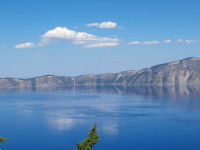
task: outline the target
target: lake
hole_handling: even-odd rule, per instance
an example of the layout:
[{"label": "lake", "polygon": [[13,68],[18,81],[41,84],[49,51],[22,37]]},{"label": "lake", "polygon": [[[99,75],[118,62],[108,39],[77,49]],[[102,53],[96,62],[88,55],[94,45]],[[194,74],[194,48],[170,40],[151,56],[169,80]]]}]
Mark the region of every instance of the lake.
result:
[{"label": "lake", "polygon": [[51,87],[23,89],[18,88],[14,89],[0,89],[0,126],[0,136],[10,139],[0,144],[1,150],[75,150],[77,147],[75,143],[79,143],[87,138],[87,135],[96,122],[97,124],[97,129],[100,140],[91,150],[124,150],[128,149],[143,150],[192,150],[200,149],[200,86],[78,86],[74,87]]}]

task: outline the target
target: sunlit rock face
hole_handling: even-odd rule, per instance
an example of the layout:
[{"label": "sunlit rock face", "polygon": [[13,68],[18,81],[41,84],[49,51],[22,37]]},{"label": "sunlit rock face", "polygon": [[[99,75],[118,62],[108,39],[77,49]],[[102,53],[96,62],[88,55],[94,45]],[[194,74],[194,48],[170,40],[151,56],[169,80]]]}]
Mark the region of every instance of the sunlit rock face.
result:
[{"label": "sunlit rock face", "polygon": [[[175,85],[194,84],[199,84],[200,82],[199,78],[200,76],[200,58],[194,58],[189,57],[191,58],[187,58],[180,61],[177,61],[170,63],[158,65],[144,71],[141,75],[140,79],[137,77],[135,81],[131,82],[137,84],[138,82],[142,83],[155,84],[160,84]],[[142,82],[145,78],[146,79],[145,82]]]},{"label": "sunlit rock face", "polygon": [[84,75],[72,78],[73,77],[61,77],[49,75],[28,79],[22,79],[8,78],[0,79],[0,87],[42,87],[61,86],[84,85],[196,85],[200,84],[200,58],[190,57],[185,59],[168,63],[157,65],[150,68],[144,69],[137,71],[134,70],[130,71],[125,71],[120,73],[112,74],[89,75]]}]

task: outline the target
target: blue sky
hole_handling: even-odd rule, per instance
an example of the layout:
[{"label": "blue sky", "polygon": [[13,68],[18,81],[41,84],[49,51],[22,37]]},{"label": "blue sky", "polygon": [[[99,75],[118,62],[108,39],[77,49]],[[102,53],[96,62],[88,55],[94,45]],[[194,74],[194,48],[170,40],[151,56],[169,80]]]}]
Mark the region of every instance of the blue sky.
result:
[{"label": "blue sky", "polygon": [[70,76],[70,77],[89,74],[95,74],[116,73],[128,70],[138,70],[167,62],[183,59],[187,57],[200,57],[200,33],[200,10],[199,12],[200,4],[199,0],[187,1],[183,0],[179,1],[141,1],[122,0],[124,1],[110,0],[93,1],[91,0],[75,0],[71,1],[59,0],[55,1],[51,0],[3,0],[1,2],[0,17],[0,54],[1,61],[0,78],[10,77],[21,78],[28,78],[51,74],[58,76]]}]

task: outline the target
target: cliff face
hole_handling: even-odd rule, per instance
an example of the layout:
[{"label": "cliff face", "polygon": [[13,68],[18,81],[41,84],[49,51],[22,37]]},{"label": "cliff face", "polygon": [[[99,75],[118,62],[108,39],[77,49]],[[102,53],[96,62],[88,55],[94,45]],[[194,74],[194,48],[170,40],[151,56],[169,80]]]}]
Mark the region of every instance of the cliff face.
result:
[{"label": "cliff face", "polygon": [[199,81],[200,75],[200,58],[196,58],[192,57],[194,58],[187,58],[180,61],[170,62],[172,63],[163,64],[152,67],[151,68],[139,71],[134,77],[135,78],[128,83],[129,84],[147,84],[145,85],[153,84],[157,84],[161,85],[165,84],[170,85],[175,85],[194,84],[200,84],[200,79]]},{"label": "cliff face", "polygon": [[164,64],[154,66],[150,68],[144,69],[137,71],[126,71],[116,74],[87,75],[72,78],[70,77],[59,77],[50,75],[29,79],[22,79],[8,78],[0,79],[0,87],[13,87],[17,86],[22,87],[38,87],[59,86],[84,85],[141,85],[195,85],[200,84],[200,58],[191,57],[182,60]]}]

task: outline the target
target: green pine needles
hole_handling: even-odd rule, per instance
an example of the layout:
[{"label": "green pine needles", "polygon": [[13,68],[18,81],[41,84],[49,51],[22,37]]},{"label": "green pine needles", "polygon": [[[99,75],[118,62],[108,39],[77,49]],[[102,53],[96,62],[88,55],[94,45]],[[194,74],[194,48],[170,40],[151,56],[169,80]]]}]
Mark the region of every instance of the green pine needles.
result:
[{"label": "green pine needles", "polygon": [[[1,138],[0,136],[0,142],[3,142],[5,140],[9,140],[6,138]],[[1,147],[0,149],[1,150]]]},{"label": "green pine needles", "polygon": [[91,129],[89,134],[85,134],[89,137],[80,143],[76,143],[76,144],[78,148],[75,150],[88,150],[92,149],[93,145],[95,145],[97,141],[99,141],[100,140],[98,134],[95,134],[99,131],[96,131],[96,125],[97,125],[95,122],[95,126],[91,127],[93,128]]},{"label": "green pine needles", "polygon": [[0,137],[0,142],[4,142],[2,141],[7,140],[9,139],[3,138]]}]

